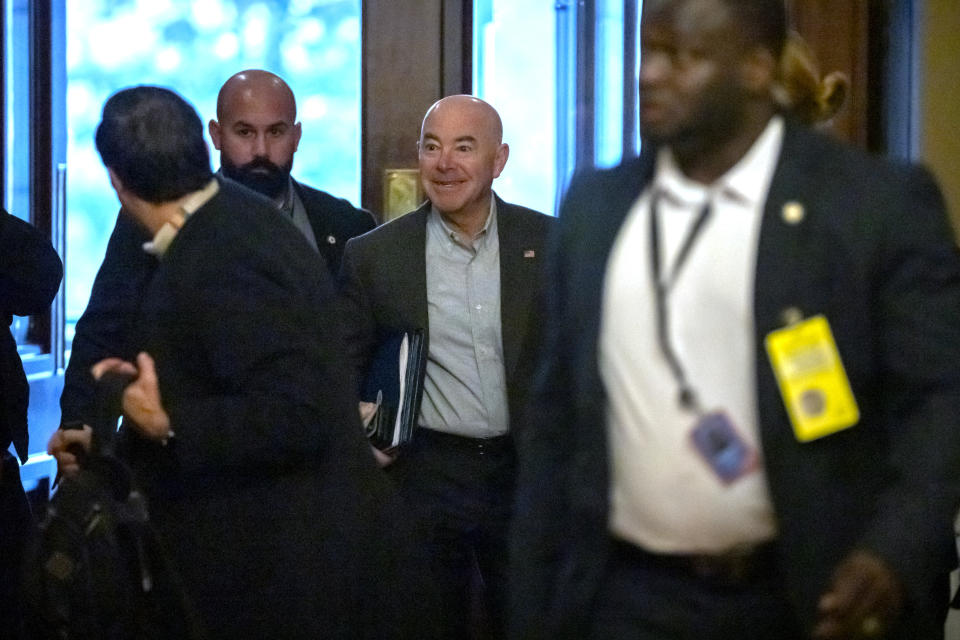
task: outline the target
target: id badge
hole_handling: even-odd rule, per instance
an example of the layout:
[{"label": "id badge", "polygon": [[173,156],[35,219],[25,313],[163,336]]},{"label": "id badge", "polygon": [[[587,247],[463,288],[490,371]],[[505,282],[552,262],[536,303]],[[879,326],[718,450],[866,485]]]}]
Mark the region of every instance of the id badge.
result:
[{"label": "id badge", "polygon": [[740,436],[726,414],[721,412],[713,412],[701,416],[691,432],[691,437],[694,447],[724,484],[729,484],[757,468],[757,454],[755,449]]},{"label": "id badge", "polygon": [[783,401],[798,441],[806,442],[832,434],[855,425],[859,420],[859,410],[838,352],[829,324],[824,316],[818,315],[788,327],[771,332],[765,339],[766,349],[779,386]]}]

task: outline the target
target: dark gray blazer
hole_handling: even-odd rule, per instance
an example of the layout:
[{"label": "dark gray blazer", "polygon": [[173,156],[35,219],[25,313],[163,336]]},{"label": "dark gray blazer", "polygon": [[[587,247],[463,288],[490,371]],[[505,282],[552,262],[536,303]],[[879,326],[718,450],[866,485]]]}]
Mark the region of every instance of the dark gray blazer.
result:
[{"label": "dark gray blazer", "polygon": [[294,181],[294,188],[303,203],[320,252],[325,259],[332,275],[336,276],[339,270],[345,245],[349,239],[367,232],[376,226],[376,220],[369,211],[355,207],[348,201]]},{"label": "dark gray blazer", "polygon": [[[944,579],[955,562],[952,522],[960,498],[960,366],[960,263],[939,190],[926,172],[873,158],[789,122],[763,216],[756,269],[754,308],[757,391],[762,447],[782,544],[781,567],[799,622],[810,629],[815,619],[817,597],[827,588],[834,566],[854,547],[868,548],[887,560],[903,581],[909,598],[901,638],[926,638],[941,626],[948,595]],[[545,357],[518,440],[520,471],[514,538],[513,637],[578,637],[606,559],[609,473],[605,425],[605,392],[598,369],[597,351],[602,293],[608,255],[625,216],[652,176],[654,151],[616,168],[577,177],[564,200],[559,231],[550,253]],[[804,445],[795,440],[762,344],[765,335],[785,324],[783,312],[792,306],[807,316],[823,313],[829,320],[862,414],[858,426]],[[801,202],[807,214],[799,224],[789,224],[781,217],[784,203]]]},{"label": "dark gray blazer", "polygon": [[[429,345],[426,279],[426,225],[431,206],[428,201],[418,209],[348,242],[340,274],[340,290],[346,316],[344,323],[354,374],[359,380],[360,372],[365,371],[380,337],[394,330],[424,329]],[[525,392],[534,357],[530,350],[537,341],[535,335],[539,321],[535,316],[540,298],[542,269],[548,232],[556,219],[535,211],[505,202],[497,197],[497,222],[500,253],[501,301],[501,319],[504,361],[511,416],[517,416],[519,401]]]}]

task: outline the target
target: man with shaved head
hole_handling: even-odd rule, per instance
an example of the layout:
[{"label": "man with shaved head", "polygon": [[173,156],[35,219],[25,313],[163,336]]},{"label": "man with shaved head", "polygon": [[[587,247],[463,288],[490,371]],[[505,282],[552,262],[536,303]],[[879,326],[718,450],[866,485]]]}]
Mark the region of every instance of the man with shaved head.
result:
[{"label": "man with shaved head", "polygon": [[296,102],[292,91],[283,79],[273,73],[262,70],[246,70],[235,74],[225,82],[218,95],[216,119],[209,122],[209,133],[215,147],[219,150],[222,174],[270,198],[287,214],[308,240],[324,256],[334,275],[338,272],[345,242],[350,238],[370,230],[376,225],[370,212],[356,209],[348,202],[302,184],[291,178],[293,159],[301,138],[302,124],[296,121]]},{"label": "man with shaved head", "polygon": [[[492,181],[502,173],[510,151],[503,142],[501,118],[489,104],[472,96],[456,95],[437,101],[424,116],[418,147],[420,176],[428,201],[422,207],[348,243],[341,271],[341,289],[348,315],[346,324],[358,378],[369,365],[379,336],[398,330],[424,329],[427,345],[424,386],[417,404],[419,424],[409,445],[379,456],[407,502],[427,544],[440,603],[442,638],[471,638],[479,631],[497,639],[504,634],[506,583],[506,527],[512,511],[515,459],[510,424],[526,388],[544,243],[553,218],[503,201],[492,190]],[[470,616],[474,603],[481,602],[486,625],[481,625]]]},{"label": "man with shaved head", "polygon": [[[290,176],[294,156],[301,137],[301,124],[296,121],[296,104],[291,88],[278,76],[265,70],[245,70],[233,75],[225,82],[218,95],[216,119],[209,122],[208,128],[215,147],[220,151],[221,174],[253,190],[249,197],[259,200],[258,194],[273,201],[313,248],[320,253],[333,275],[337,274],[346,240],[374,228],[375,222],[370,212],[355,208],[347,201],[299,183]],[[62,423],[89,421],[93,405],[93,381],[89,373],[90,366],[106,355],[124,352],[140,292],[149,280],[157,264],[157,259],[141,251],[141,245],[149,239],[127,216],[119,215],[104,260],[94,282],[89,304],[77,324],[60,402]]]},{"label": "man with shaved head", "polygon": [[288,190],[294,154],[297,149],[302,133],[301,123],[296,122],[296,107],[294,95],[286,83],[276,75],[263,70],[248,70],[237,73],[227,80],[218,94],[216,118],[209,121],[209,133],[214,145],[221,153],[221,170],[226,176],[281,202]]}]

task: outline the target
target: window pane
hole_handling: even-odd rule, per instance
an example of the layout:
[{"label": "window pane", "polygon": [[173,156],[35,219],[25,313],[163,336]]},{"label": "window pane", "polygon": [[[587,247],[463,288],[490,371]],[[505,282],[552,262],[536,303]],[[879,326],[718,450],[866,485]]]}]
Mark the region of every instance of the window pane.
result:
[{"label": "window pane", "polygon": [[[7,212],[24,220],[30,221],[30,137],[29,34],[28,0],[12,0],[5,3],[3,46],[5,113],[3,185],[3,207]],[[19,345],[27,338],[28,318],[14,316],[10,329]],[[27,345],[21,345],[20,351],[33,350]]]},{"label": "window pane", "polygon": [[3,174],[4,178],[4,198],[3,207],[10,213],[25,220],[30,220],[30,187],[29,90],[29,20],[27,0],[14,0],[6,3],[5,29],[3,47],[6,110],[4,120],[6,124]]},{"label": "window pane", "polygon": [[556,94],[555,89],[556,59],[554,2],[518,2],[514,0],[475,0],[474,69],[474,92],[497,108],[504,122],[504,141],[510,145],[510,156],[503,174],[494,184],[496,192],[506,200],[554,215],[556,192]]},{"label": "window pane", "polygon": [[[68,130],[67,317],[71,327],[84,308],[119,206],[92,142],[104,100],[117,89],[136,84],[158,84],[175,89],[194,105],[205,122],[215,117],[216,95],[223,82],[235,72],[248,68],[266,68],[286,79],[296,95],[303,136],[295,159],[294,176],[303,182],[357,202],[359,193],[360,104],[360,0],[88,0],[67,3]],[[217,152],[211,147],[213,166],[218,167]]]},{"label": "window pane", "polygon": [[636,0],[632,22],[624,27],[632,33],[634,62],[632,72],[632,80],[628,88],[629,92],[625,101],[632,100],[633,104],[632,110],[633,116],[632,126],[633,132],[631,148],[624,152],[633,155],[639,155],[641,148],[639,125],[639,74],[641,59],[640,34],[640,18],[643,6],[643,0]]},{"label": "window pane", "polygon": [[595,95],[596,99],[596,165],[605,167],[618,164],[622,156],[623,114],[623,100],[624,4],[623,0],[597,0],[597,42]]}]

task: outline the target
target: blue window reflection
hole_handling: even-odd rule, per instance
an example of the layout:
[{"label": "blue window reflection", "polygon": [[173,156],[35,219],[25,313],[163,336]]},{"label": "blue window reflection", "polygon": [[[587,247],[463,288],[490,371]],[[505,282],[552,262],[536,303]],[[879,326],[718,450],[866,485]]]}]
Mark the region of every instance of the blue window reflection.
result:
[{"label": "blue window reflection", "polygon": [[504,141],[510,145],[510,156],[503,174],[494,184],[494,189],[506,200],[547,213],[554,214],[557,179],[556,150],[556,119],[554,108],[556,97],[556,52],[553,2],[517,2],[513,0],[476,0],[474,18],[474,93],[494,106],[500,113],[504,127]]},{"label": "blue window reflection", "polygon": [[504,138],[511,146],[510,160],[494,188],[506,199],[553,214],[573,172],[590,166],[609,167],[636,153],[639,146],[636,122],[638,65],[638,17],[642,9],[642,0],[597,0],[587,3],[575,0],[528,1],[504,0],[474,0],[474,92],[498,108],[504,122]]},{"label": "blue window reflection", "polygon": [[[92,142],[105,98],[122,87],[139,84],[158,84],[175,89],[193,104],[205,121],[215,117],[216,95],[222,83],[235,72],[247,68],[265,68],[283,77],[295,92],[303,134],[293,170],[297,180],[358,203],[360,186],[360,0],[88,0],[67,3],[68,145],[67,300],[68,340],[72,339],[72,326],[84,309],[119,206]],[[213,163],[217,168],[217,155],[211,144]]]}]

